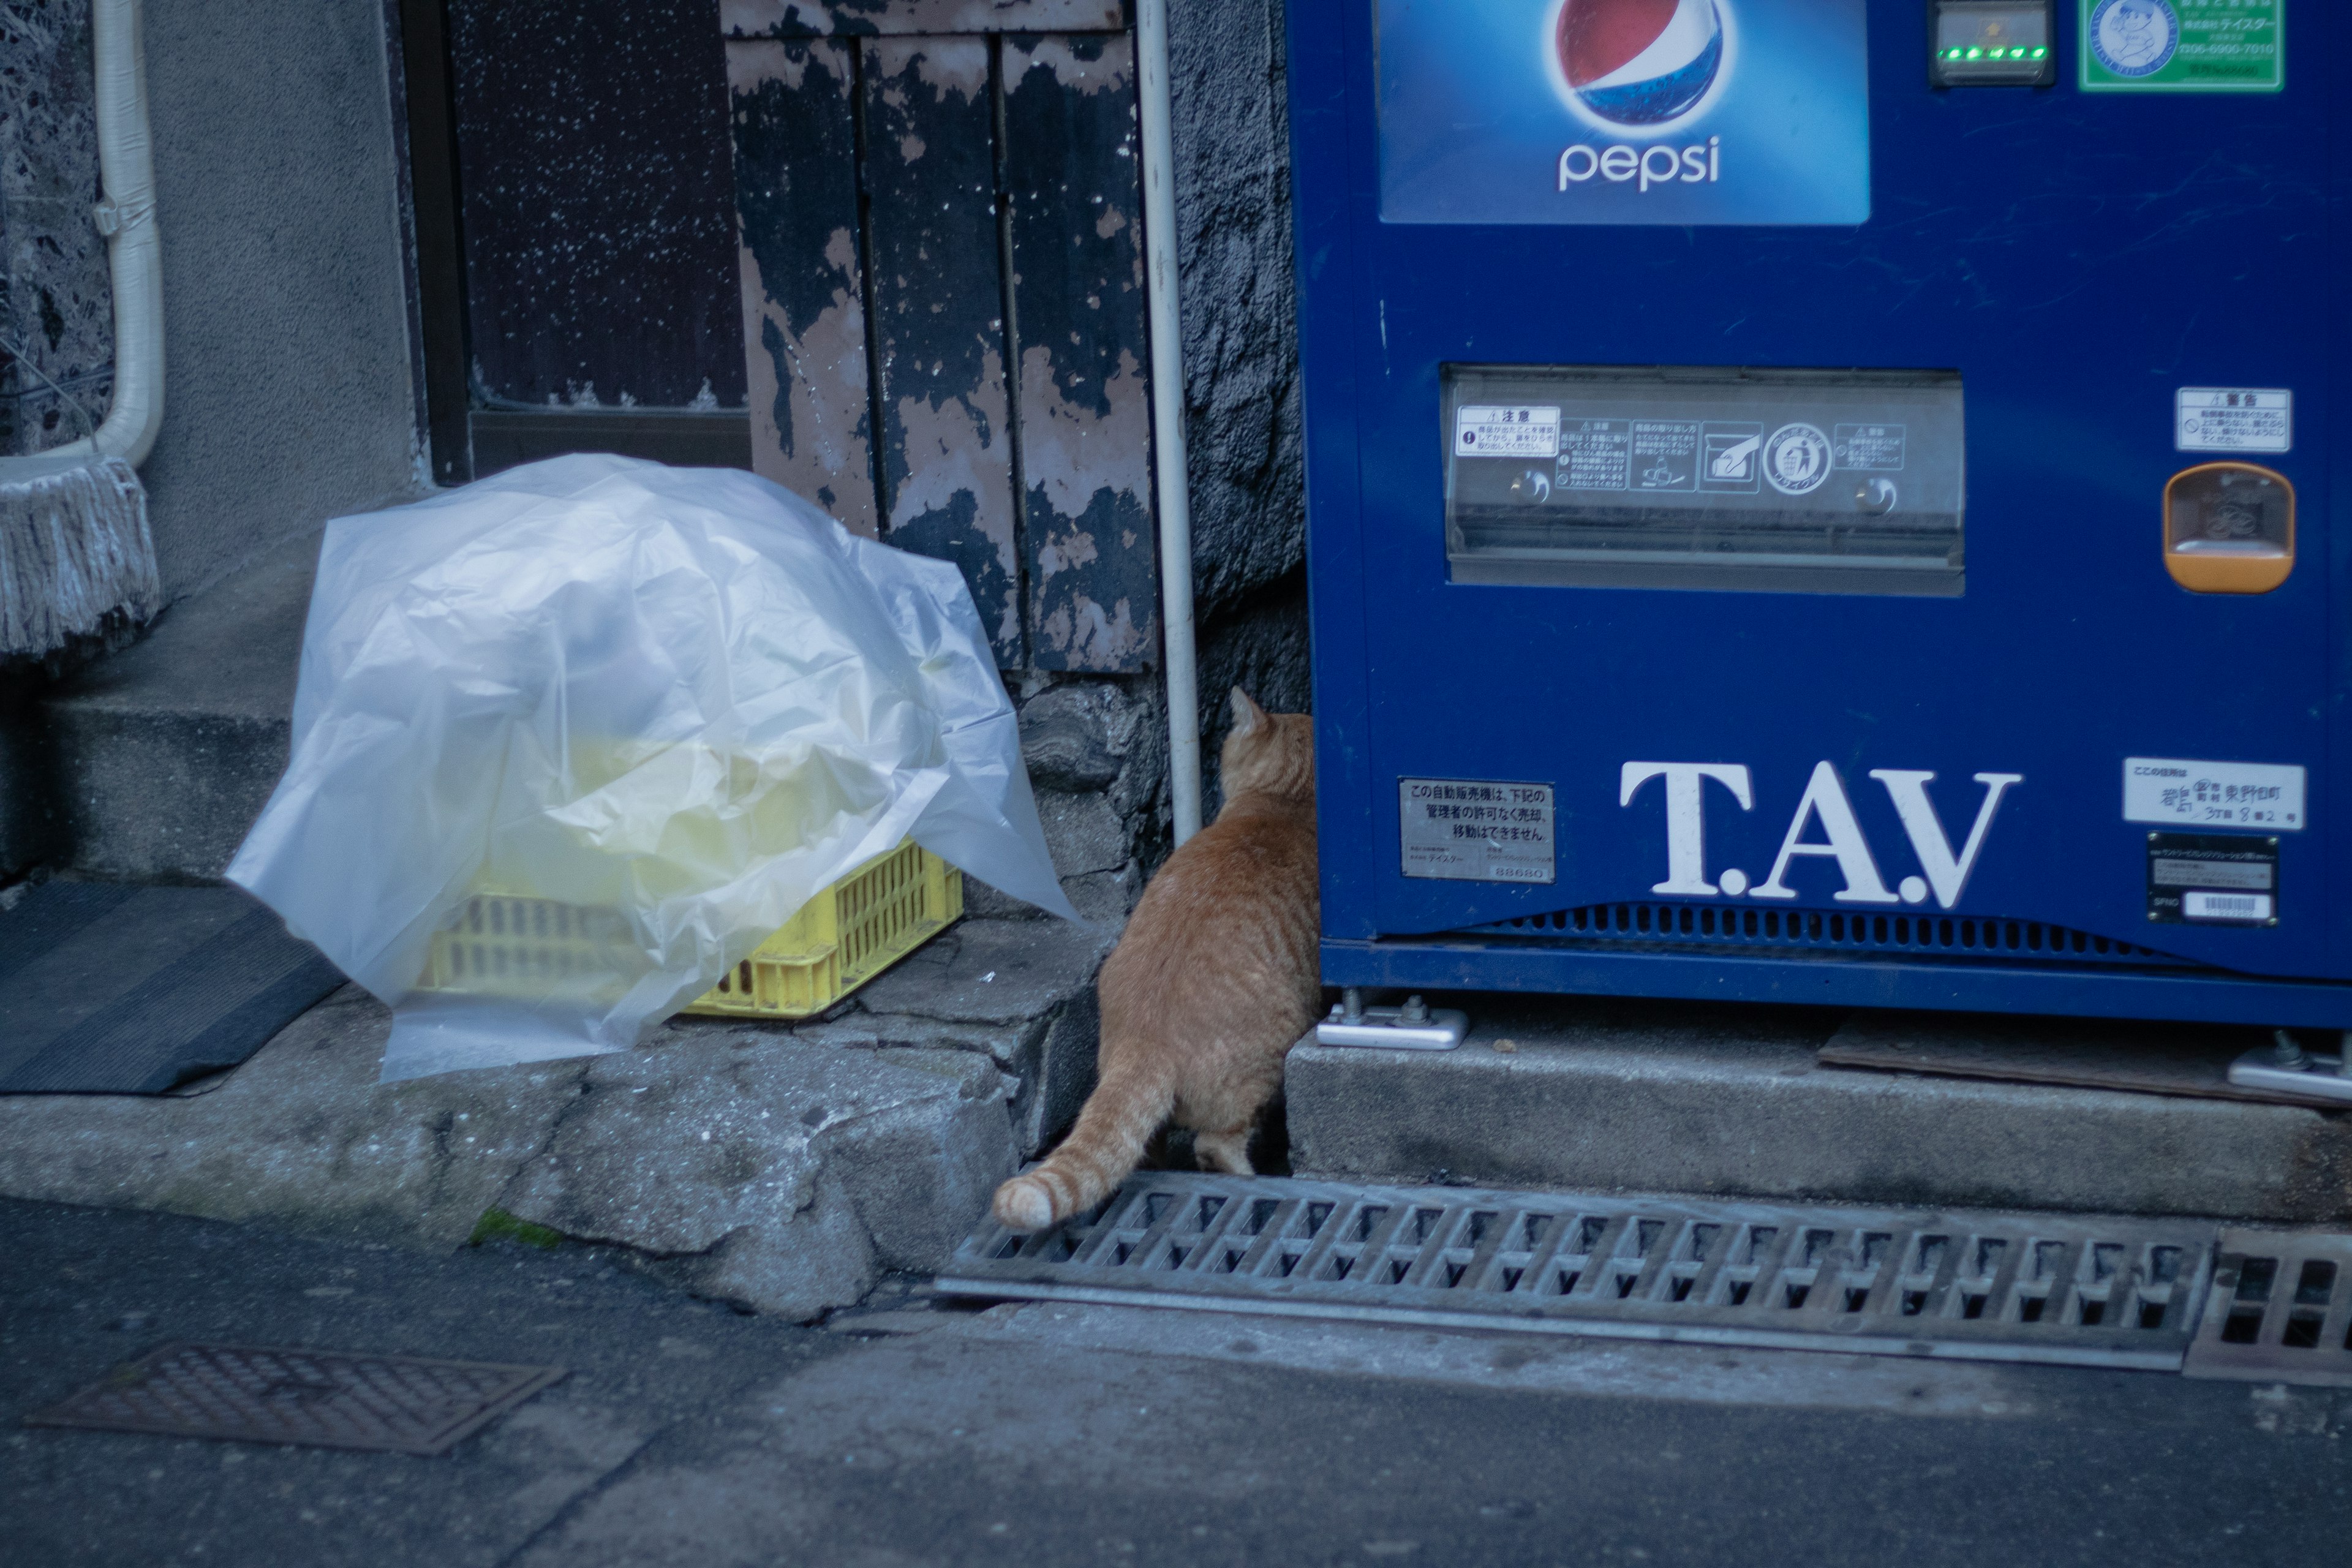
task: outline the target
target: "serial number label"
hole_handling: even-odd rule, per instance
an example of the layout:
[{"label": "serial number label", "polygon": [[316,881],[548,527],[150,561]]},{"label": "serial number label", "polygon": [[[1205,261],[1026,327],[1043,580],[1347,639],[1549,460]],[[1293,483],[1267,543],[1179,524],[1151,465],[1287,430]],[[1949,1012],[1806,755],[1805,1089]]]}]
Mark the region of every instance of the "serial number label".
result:
[{"label": "serial number label", "polygon": [[2190,921],[2221,921],[2246,923],[2267,923],[2273,919],[2273,901],[2269,895],[2222,894],[2192,889],[2185,894],[2183,900],[2184,919]]},{"label": "serial number label", "polygon": [[2268,927],[2279,923],[2280,839],[2269,835],[2155,833],[2147,835],[2147,916],[2151,921],[2171,923],[2202,922]]},{"label": "serial number label", "polygon": [[1400,780],[1402,871],[1408,878],[1551,885],[1556,879],[1554,789],[1548,784],[1408,778]]},{"label": "serial number label", "polygon": [[2298,831],[2305,826],[2305,770],[2298,766],[2135,757],[2126,759],[2124,773],[2124,816],[2126,822],[2168,825],[2223,826],[2275,831]]}]

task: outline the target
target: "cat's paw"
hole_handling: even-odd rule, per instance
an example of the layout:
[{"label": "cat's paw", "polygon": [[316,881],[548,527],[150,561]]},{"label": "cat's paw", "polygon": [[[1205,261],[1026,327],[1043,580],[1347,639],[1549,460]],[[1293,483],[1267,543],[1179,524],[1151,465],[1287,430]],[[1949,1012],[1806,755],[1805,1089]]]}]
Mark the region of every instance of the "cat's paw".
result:
[{"label": "cat's paw", "polygon": [[1051,1194],[1045,1184],[1030,1176],[1021,1176],[1006,1181],[995,1192],[992,1209],[996,1221],[1007,1229],[1021,1234],[1031,1234],[1047,1228],[1055,1219]]}]

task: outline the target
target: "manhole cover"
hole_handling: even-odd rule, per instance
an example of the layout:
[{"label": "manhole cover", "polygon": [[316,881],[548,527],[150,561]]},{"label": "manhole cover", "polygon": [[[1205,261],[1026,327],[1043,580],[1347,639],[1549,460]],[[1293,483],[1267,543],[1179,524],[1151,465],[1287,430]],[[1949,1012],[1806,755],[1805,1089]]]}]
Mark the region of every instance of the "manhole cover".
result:
[{"label": "manhole cover", "polygon": [[989,1223],[964,1243],[937,1284],[941,1291],[984,1298],[1068,1300],[1872,1353],[2179,1370],[2202,1303],[2219,1226],[2211,1223],[1975,1212],[1936,1213],[1447,1188],[1387,1187],[1160,1172],[1134,1176],[1097,1214],[1025,1239]]},{"label": "manhole cover", "polygon": [[2203,1320],[2184,1369],[2189,1376],[2352,1387],[2352,1236],[2224,1229]]},{"label": "manhole cover", "polygon": [[438,1454],[564,1375],[564,1369],[255,1347],[173,1343],[115,1369],[104,1381],[27,1418],[26,1424],[281,1444],[297,1444],[426,1455]]}]

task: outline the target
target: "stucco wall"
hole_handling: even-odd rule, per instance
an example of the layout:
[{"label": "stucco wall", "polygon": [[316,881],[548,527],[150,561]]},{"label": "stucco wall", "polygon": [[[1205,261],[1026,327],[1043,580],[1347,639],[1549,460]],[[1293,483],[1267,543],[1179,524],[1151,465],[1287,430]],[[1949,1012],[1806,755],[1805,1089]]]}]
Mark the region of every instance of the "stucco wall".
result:
[{"label": "stucco wall", "polygon": [[166,595],[178,598],[222,576],[272,542],[416,485],[418,463],[383,0],[147,0],[145,26],[164,279],[166,363],[164,425],[144,477]]}]

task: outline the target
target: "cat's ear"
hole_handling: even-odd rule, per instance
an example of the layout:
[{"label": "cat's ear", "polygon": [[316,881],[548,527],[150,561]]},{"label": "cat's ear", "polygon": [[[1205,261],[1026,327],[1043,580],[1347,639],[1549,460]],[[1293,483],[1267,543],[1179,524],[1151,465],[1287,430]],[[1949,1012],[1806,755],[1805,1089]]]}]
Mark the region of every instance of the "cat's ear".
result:
[{"label": "cat's ear", "polygon": [[1239,686],[1231,689],[1230,700],[1234,722],[1233,734],[1244,737],[1254,732],[1266,722],[1266,714]]}]

